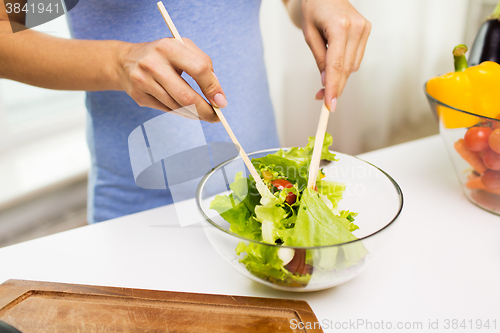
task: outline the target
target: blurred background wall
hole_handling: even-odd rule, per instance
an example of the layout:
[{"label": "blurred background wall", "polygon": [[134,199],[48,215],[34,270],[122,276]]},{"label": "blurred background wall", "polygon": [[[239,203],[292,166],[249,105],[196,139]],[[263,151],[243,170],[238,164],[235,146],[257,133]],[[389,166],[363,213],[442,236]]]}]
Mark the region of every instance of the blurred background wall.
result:
[{"label": "blurred background wall", "polygon": [[[430,77],[453,70],[453,59],[451,53],[453,47],[460,43],[471,45],[481,21],[492,11],[497,0],[350,0],[355,8],[372,23],[372,30],[360,70],[351,75],[346,88],[338,103],[337,111],[330,119],[328,131],[334,136],[334,149],[347,153],[356,154],[424,136],[437,133],[437,126],[430,113],[423,91],[424,82]],[[314,95],[321,88],[320,77],[314,59],[305,42],[301,31],[292,25],[280,1],[263,0],[261,23],[272,98],[278,119],[280,137],[284,146],[303,145],[307,136],[314,136],[322,102],[314,101]]]},{"label": "blurred background wall", "polygon": [[[374,25],[360,70],[352,75],[338,105],[337,112],[330,118],[329,131],[334,137],[334,149],[345,153],[356,154],[437,133],[437,125],[430,112],[423,93],[423,85],[428,78],[453,69],[451,50],[456,44],[464,42],[470,46],[483,19],[492,11],[497,0],[352,0],[353,5]],[[86,224],[86,174],[90,164],[84,136],[85,113],[83,92],[50,91],[0,79],[0,247]],[[291,24],[281,0],[262,0],[261,23],[271,95],[277,117],[279,134],[283,146],[304,145],[307,137],[314,135],[322,102],[313,100],[315,93],[321,88],[320,77],[314,59],[305,42],[301,31]],[[70,36],[64,16],[36,28],[40,31],[65,38]]]}]

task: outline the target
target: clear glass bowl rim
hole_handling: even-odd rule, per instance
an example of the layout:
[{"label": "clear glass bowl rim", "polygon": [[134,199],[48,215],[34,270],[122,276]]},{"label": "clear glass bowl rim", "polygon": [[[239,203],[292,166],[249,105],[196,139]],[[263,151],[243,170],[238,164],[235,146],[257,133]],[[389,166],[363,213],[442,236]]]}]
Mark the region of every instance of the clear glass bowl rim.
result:
[{"label": "clear glass bowl rim", "polygon": [[[352,157],[375,168],[384,174],[394,186],[397,192],[399,200],[399,207],[396,214],[391,221],[376,231],[370,234],[352,241],[332,245],[316,246],[303,247],[295,246],[286,246],[266,243],[246,238],[231,232],[223,228],[209,218],[204,212],[201,205],[201,200],[202,190],[209,177],[222,167],[237,159],[241,159],[241,156],[234,157],[216,166],[203,177],[198,185],[195,199],[199,210],[203,216],[210,224],[228,235],[241,239],[241,240],[268,246],[284,248],[301,249],[324,249],[342,246],[364,240],[380,233],[385,230],[395,222],[401,213],[404,204],[403,193],[399,185],[391,176],[381,169],[374,165],[366,161],[355,156],[341,153],[341,154]],[[288,150],[291,148],[287,147],[288,148],[273,148],[255,151],[247,154],[249,155],[275,152],[281,149],[284,150]],[[338,153],[334,151],[330,151],[333,153]]]},{"label": "clear glass bowl rim", "polygon": [[446,104],[440,101],[433,97],[428,93],[426,88],[428,81],[424,84],[424,94],[425,92],[427,98],[435,103],[450,109],[456,110],[456,111],[481,118],[490,120],[498,122],[500,121],[499,119],[492,118],[485,116],[480,115],[467,111],[456,108]]}]

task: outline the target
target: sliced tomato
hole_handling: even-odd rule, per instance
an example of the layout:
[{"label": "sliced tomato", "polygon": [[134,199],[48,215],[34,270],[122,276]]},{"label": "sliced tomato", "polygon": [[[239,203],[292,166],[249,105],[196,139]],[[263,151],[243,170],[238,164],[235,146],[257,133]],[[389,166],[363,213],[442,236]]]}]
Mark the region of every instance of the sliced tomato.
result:
[{"label": "sliced tomato", "polygon": [[293,184],[289,181],[285,179],[277,179],[272,181],[273,186],[274,186],[279,190],[283,190],[284,188],[288,188],[293,187]]},{"label": "sliced tomato", "polygon": [[[280,191],[286,188],[290,188],[294,186],[293,185],[290,181],[283,179],[277,179],[272,181],[273,186],[280,190]],[[285,200],[289,205],[292,205],[296,200],[296,194],[289,192]]]}]

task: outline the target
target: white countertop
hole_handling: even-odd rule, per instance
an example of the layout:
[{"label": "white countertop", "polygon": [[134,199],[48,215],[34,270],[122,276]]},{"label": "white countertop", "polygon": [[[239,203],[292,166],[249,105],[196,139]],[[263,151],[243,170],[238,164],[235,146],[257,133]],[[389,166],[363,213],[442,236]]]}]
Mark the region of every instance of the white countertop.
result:
[{"label": "white countertop", "polygon": [[[407,327],[416,325],[414,331],[483,332],[500,331],[500,218],[471,204],[462,193],[441,139],[437,136],[427,138],[361,155],[360,157],[380,167],[392,176],[401,186],[405,201],[402,214],[396,222],[395,237],[375,262],[353,280],[332,289],[310,293],[293,293],[274,290],[243,277],[213,251],[200,226],[179,227],[173,206],[167,206],[109,221],[80,228],[0,249],[0,283],[10,279],[21,279],[190,292],[304,299],[310,304],[326,332],[332,332],[331,325],[345,325],[341,332],[381,332],[389,321],[394,331],[413,331]],[[476,320],[489,321],[490,328],[476,329]],[[453,329],[453,319],[467,326]],[[439,329],[429,329],[429,323],[437,320]],[[372,322],[372,329],[366,324],[361,325],[361,320]]]}]

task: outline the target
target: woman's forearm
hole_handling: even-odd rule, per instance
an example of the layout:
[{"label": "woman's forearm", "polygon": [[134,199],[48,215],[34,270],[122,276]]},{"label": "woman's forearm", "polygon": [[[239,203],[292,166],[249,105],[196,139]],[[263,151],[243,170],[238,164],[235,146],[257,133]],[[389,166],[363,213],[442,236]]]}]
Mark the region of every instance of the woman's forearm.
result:
[{"label": "woman's forearm", "polygon": [[117,41],[100,41],[72,40],[54,37],[28,29],[17,33],[12,33],[9,21],[2,20],[0,24],[0,78],[5,78],[45,88],[65,90],[84,90],[88,91],[105,90],[123,90],[120,78],[120,56],[129,47],[128,43]]},{"label": "woman's forearm", "polygon": [[[3,1],[0,0],[0,78],[5,78],[48,89],[97,91],[108,90],[123,90],[140,106],[166,111],[176,110],[185,106],[196,105],[196,113],[186,117],[213,122],[219,121],[212,104],[223,108],[228,104],[223,91],[214,73],[211,59],[189,39],[185,39],[181,42],[173,38],[166,38],[144,43],[128,43],[114,40],[106,41],[64,39],[54,37],[28,29],[13,34],[9,19],[22,26],[25,20],[21,12],[17,17],[8,17]],[[191,76],[197,83],[209,103],[180,76],[184,72]],[[17,0],[21,7],[25,0]]]}]

